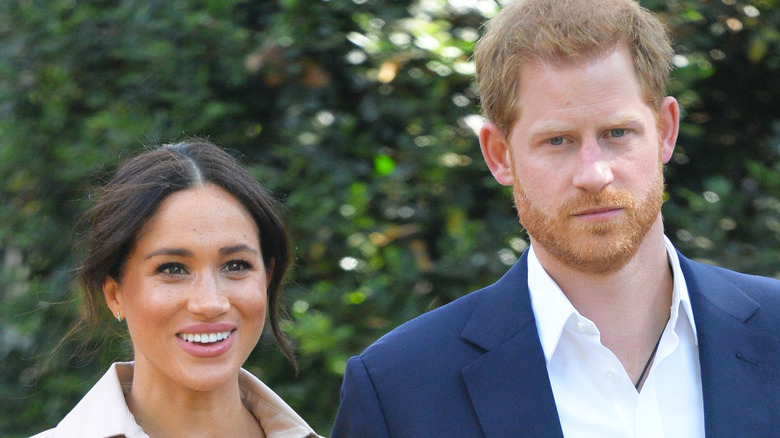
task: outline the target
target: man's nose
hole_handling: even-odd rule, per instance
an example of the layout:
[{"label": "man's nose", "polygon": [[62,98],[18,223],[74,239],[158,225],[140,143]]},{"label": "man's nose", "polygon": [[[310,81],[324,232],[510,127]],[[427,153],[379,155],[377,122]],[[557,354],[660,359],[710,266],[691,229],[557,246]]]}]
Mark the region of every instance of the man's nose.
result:
[{"label": "man's nose", "polygon": [[214,275],[203,275],[194,283],[188,303],[188,310],[193,313],[211,319],[226,313],[230,307],[230,303],[225,293],[224,287]]},{"label": "man's nose", "polygon": [[612,182],[614,178],[612,171],[612,164],[609,159],[608,154],[596,138],[590,138],[582,141],[577,157],[577,165],[573,179],[574,186],[593,193],[597,193]]}]

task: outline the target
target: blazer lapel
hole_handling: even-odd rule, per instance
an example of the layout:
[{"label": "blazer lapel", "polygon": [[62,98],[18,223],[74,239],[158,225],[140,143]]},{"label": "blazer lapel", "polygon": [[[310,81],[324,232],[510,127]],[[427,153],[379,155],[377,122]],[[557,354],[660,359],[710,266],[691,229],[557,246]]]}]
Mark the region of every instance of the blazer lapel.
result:
[{"label": "blazer lapel", "polygon": [[462,332],[462,337],[486,351],[483,355],[463,369],[463,376],[474,408],[486,437],[522,436],[527,437],[563,437],[531,306],[527,285],[527,252],[504,277],[484,291],[484,295]]},{"label": "blazer lapel", "polygon": [[[761,306],[713,268],[692,262],[680,255],[681,265],[690,295],[697,332],[702,384],[706,435],[710,437],[752,436],[769,436],[772,421],[776,421],[777,407],[780,403],[778,371],[780,367],[780,344],[777,338],[768,333],[755,330],[747,324]],[[745,406],[749,409],[734,409]]]}]

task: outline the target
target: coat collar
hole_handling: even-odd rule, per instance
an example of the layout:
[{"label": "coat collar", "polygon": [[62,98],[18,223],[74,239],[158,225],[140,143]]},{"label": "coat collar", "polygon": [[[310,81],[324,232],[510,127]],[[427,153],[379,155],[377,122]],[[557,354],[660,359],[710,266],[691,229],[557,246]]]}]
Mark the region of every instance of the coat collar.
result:
[{"label": "coat collar", "polygon": [[[706,432],[706,436],[765,436],[771,429],[771,422],[776,421],[780,404],[780,372],[780,341],[770,333],[752,328],[751,320],[761,308],[759,304],[727,278],[726,271],[720,271],[710,266],[693,262],[680,255],[681,265],[689,290],[697,330]],[[748,405],[750,409],[734,409]]]},{"label": "coat collar", "polygon": [[471,399],[486,437],[500,437],[522,435],[526,437],[563,437],[535,323],[527,286],[527,252],[515,265],[495,284],[487,288],[461,334],[464,339],[485,350],[484,354],[463,369],[463,376]]},{"label": "coat collar", "polygon": [[109,369],[81,400],[63,419],[55,428],[52,436],[56,438],[76,436],[94,438],[115,437],[138,438],[150,438],[136,422],[134,417],[127,407],[123,390],[123,385],[130,385],[132,378],[132,363],[113,363]]},{"label": "coat collar", "polygon": [[242,368],[239,372],[239,385],[241,393],[241,398],[244,404],[260,422],[263,429],[270,438],[314,438],[318,437],[302,418],[274,392],[255,376]]},{"label": "coat collar", "polygon": [[[133,365],[130,361],[126,363],[114,363],[102,378],[92,388],[70,413],[61,421],[51,435],[44,434],[41,436],[99,438],[121,436],[129,438],[149,438],[136,422],[125,401],[123,387],[128,389],[132,381]],[[239,369],[239,383],[242,400],[246,406],[260,422],[268,438],[288,438],[317,437],[313,430],[278,396],[257,378],[245,370]]]}]

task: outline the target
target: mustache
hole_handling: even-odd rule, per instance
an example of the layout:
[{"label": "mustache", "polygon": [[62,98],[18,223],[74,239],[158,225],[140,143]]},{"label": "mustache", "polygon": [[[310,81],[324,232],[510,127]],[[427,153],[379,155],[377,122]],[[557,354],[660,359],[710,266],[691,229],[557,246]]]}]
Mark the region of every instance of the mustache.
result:
[{"label": "mustache", "polygon": [[577,214],[589,210],[601,208],[617,208],[632,209],[636,206],[636,201],[630,192],[626,190],[617,190],[606,188],[599,192],[580,195],[573,199],[566,201],[559,210],[566,216]]}]

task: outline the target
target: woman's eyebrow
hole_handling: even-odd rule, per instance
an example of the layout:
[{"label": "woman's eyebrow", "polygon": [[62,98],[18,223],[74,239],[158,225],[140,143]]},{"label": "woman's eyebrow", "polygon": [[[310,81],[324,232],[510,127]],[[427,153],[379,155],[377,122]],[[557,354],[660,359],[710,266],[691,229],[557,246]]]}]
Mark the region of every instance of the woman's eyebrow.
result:
[{"label": "woman's eyebrow", "polygon": [[145,257],[145,261],[153,257],[161,255],[175,256],[186,257],[191,257],[193,253],[187,249],[169,248],[161,248],[150,253]]},{"label": "woman's eyebrow", "polygon": [[247,245],[243,244],[235,245],[220,248],[219,252],[221,255],[225,255],[234,253],[238,252],[247,251],[259,255],[259,251]]}]

